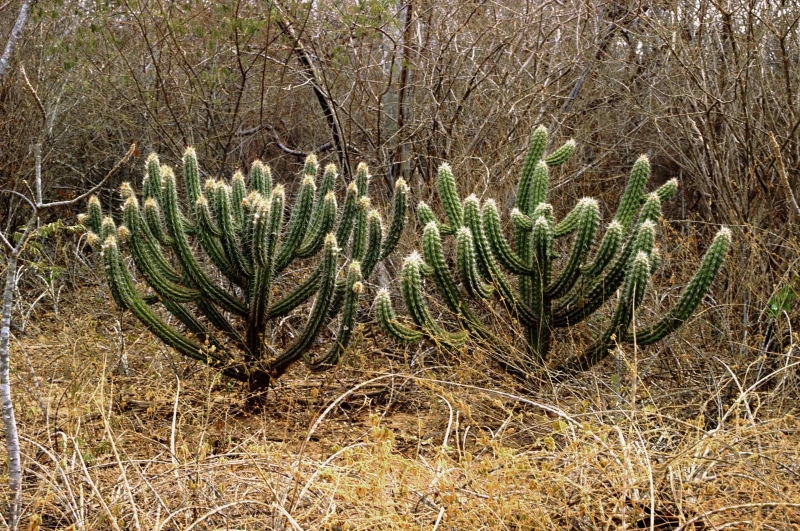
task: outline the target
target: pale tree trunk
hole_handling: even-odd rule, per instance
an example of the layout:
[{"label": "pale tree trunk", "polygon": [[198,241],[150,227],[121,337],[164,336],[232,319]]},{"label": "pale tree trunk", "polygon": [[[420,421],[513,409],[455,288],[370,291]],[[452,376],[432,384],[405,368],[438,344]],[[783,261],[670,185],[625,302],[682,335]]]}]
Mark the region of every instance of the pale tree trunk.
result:
[{"label": "pale tree trunk", "polygon": [[0,398],[8,458],[9,497],[8,522],[10,528],[15,531],[18,529],[21,504],[21,469],[19,441],[13,403],[11,397],[10,379],[9,346],[12,307],[18,256],[16,250],[8,252],[8,259],[5,288],[3,294],[2,318],[0,322]]},{"label": "pale tree trunk", "polygon": [[86,192],[71,200],[42,203],[42,192],[40,146],[37,146],[35,191],[32,198],[12,191],[12,194],[22,199],[31,209],[30,217],[16,244],[11,243],[12,239],[0,232],[0,247],[4,250],[7,257],[6,281],[2,302],[2,315],[0,321],[0,399],[8,456],[9,497],[8,526],[11,531],[18,531],[21,511],[21,460],[18,434],[10,386],[10,362],[9,357],[10,331],[17,266],[18,260],[39,218],[40,212],[55,208],[69,206],[82,201],[99,190],[132,156],[136,148],[134,143],[125,155],[106,175],[100,182]]},{"label": "pale tree trunk", "polygon": [[[10,328],[18,255],[18,251],[23,247],[27,229],[16,248],[11,247],[10,243],[4,238],[8,258],[5,288],[3,293],[2,314],[0,321],[0,398],[8,459],[9,495],[8,524],[11,531],[18,531],[21,508],[21,463],[18,432],[11,394],[9,352]],[[6,43],[3,53],[0,57],[0,79],[5,75],[18,41],[26,24],[33,0],[24,0],[17,18]],[[40,204],[41,198],[37,198]]]},{"label": "pale tree trunk", "polygon": [[25,0],[22,5],[21,9],[9,36],[4,50],[2,56],[0,56],[0,78],[3,77],[7,69],[18,40],[21,35],[27,20],[32,2],[31,0]]}]

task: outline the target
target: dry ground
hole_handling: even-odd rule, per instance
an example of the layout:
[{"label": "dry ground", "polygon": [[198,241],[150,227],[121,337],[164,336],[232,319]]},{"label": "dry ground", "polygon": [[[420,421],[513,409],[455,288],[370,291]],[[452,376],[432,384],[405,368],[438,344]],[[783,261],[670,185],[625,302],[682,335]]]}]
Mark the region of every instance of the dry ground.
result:
[{"label": "dry ground", "polygon": [[[24,453],[24,528],[108,530],[416,529],[800,529],[800,423],[797,418],[795,373],[766,390],[746,387],[744,368],[722,366],[702,376],[708,365],[692,362],[692,349],[726,348],[695,323],[663,347],[644,352],[621,352],[618,359],[582,379],[565,384],[539,383],[524,391],[499,373],[474,347],[455,356],[427,347],[404,351],[383,342],[369,324],[362,327],[344,366],[322,377],[295,370],[281,380],[261,411],[245,409],[243,389],[194,364],[183,361],[104,300],[96,287],[68,296],[55,315],[43,305],[12,348],[15,393]],[[120,352],[127,354],[129,376],[119,375]]]}]

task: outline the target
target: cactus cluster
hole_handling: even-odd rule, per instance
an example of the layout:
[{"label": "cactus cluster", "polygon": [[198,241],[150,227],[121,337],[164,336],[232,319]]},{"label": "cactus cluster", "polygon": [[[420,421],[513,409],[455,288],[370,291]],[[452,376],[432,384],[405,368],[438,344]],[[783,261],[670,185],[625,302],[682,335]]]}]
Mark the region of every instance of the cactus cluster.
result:
[{"label": "cactus cluster", "polygon": [[[679,184],[673,179],[649,194],[645,191],[651,171],[645,155],[636,160],[613,220],[604,227],[602,238],[597,238],[601,223],[597,200],[584,198],[558,222],[548,201],[549,169],[567,161],[576,149],[572,140],[545,157],[548,131],[541,126],[533,132],[517,189],[516,206],[509,214],[513,245],[505,236],[499,211],[495,200],[480,201],[474,194],[461,201],[451,168],[445,163],[439,168],[437,184],[447,223],[440,221],[429,206],[421,202],[416,213],[424,226],[421,255],[415,251],[404,260],[401,282],[403,300],[413,323],[401,323],[393,310],[389,292],[381,289],[376,298],[376,318],[385,332],[400,342],[412,342],[425,337],[457,346],[467,338],[464,331],[491,344],[497,350],[508,344],[495,337],[467,300],[499,301],[519,324],[528,348],[524,363],[508,367],[523,374],[549,364],[568,374],[587,369],[604,358],[617,342],[648,344],[659,341],[686,321],[695,310],[721,266],[730,243],[730,230],[721,229],[706,253],[699,268],[674,307],[652,326],[631,328],[634,311],[641,302],[650,276],[656,271],[660,260],[654,241],[662,203],[675,195]],[[578,354],[554,364],[550,357],[553,331],[578,324],[616,298],[612,315],[592,343]],[[430,314],[423,291],[423,278],[431,278],[447,307],[456,315],[463,331],[446,331]],[[446,235],[455,236],[453,265],[447,261],[441,238]],[[561,240],[572,239],[569,251],[560,258]],[[509,274],[517,277],[516,282],[509,281]]]},{"label": "cactus cluster", "polygon": [[[148,156],[140,199],[128,183],[121,185],[122,223],[118,228],[110,216],[104,217],[99,200],[93,196],[83,220],[90,230],[89,242],[102,248],[103,260],[114,301],[142,321],[159,339],[182,354],[212,365],[228,376],[248,383],[253,390],[261,389],[300,359],[313,370],[323,370],[336,364],[351,336],[364,279],[368,278],[379,261],[393,252],[405,224],[408,187],[401,178],[395,185],[393,218],[386,233],[379,212],[371,208],[368,190],[370,178],[366,164],[359,165],[354,180],[348,185],[342,208],[338,208],[335,192],[338,175],[336,165],[328,165],[320,177],[317,160],[312,154],[306,159],[291,213],[286,221],[284,185],[274,184],[270,169],[259,161],[252,163],[248,178],[238,171],[229,182],[209,178],[201,187],[196,152],[189,147],[181,161],[188,209],[181,210],[176,176],[171,168],[161,165],[156,154]],[[280,344],[274,323],[316,295],[303,327],[290,342]],[[281,281],[281,276],[299,259],[316,259],[317,266],[305,280]],[[127,246],[140,275],[153,292],[141,293],[123,258],[122,245]],[[339,321],[338,332],[323,352],[314,347],[319,336],[336,317]],[[155,308],[160,305],[181,324],[172,327]]]}]

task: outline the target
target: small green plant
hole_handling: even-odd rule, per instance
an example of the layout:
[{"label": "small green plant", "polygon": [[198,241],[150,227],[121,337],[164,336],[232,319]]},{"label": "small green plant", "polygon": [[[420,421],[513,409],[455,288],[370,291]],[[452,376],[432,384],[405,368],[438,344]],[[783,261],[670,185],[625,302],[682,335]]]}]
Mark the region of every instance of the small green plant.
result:
[{"label": "small green plant", "polygon": [[[780,287],[770,299],[766,310],[768,317],[775,319],[781,316],[783,312],[790,313],[794,302],[797,296],[797,292],[794,286],[790,284]],[[798,283],[796,279],[794,283]]]},{"label": "small green plant", "polygon": [[[370,208],[368,167],[360,164],[354,180],[348,187],[342,209],[337,208],[335,190],[338,174],[335,164],[326,167],[320,181],[317,160],[312,154],[306,159],[298,192],[287,222],[284,218],[285,190],[281,184],[273,185],[270,169],[259,161],[252,164],[248,179],[238,171],[229,183],[209,179],[201,188],[195,151],[189,148],[183,157],[183,176],[189,209],[182,212],[174,172],[151,154],[147,160],[141,201],[128,183],[122,185],[123,215],[119,229],[111,217],[104,217],[97,197],[90,198],[88,213],[81,219],[90,229],[89,243],[101,247],[112,297],[120,307],[131,311],[162,341],[181,353],[220,369],[226,376],[249,383],[252,390],[262,389],[301,358],[313,370],[326,370],[338,361],[352,334],[363,279],[368,278],[377,264],[394,250],[405,224],[408,187],[401,178],[395,185],[393,221],[385,235],[381,214]],[[280,345],[275,323],[316,295],[306,322],[292,340]],[[316,343],[330,321],[339,316],[338,333],[323,353],[317,352]],[[125,263],[121,246],[127,246],[134,264],[152,293],[141,293]],[[296,278],[291,266],[298,260],[316,258],[318,265],[304,281]],[[160,306],[179,321],[181,328],[168,324],[156,309]],[[350,252],[347,265],[340,268],[344,251]],[[201,250],[206,258],[197,258]]]},{"label": "small green plant", "polygon": [[[607,301],[617,298],[613,313],[592,343],[582,352],[556,365],[566,374],[587,369],[604,358],[618,341],[646,345],[660,340],[684,323],[700,302],[724,260],[732,236],[727,228],[720,230],[675,307],[650,327],[638,327],[635,334],[629,330],[635,309],[641,304],[648,280],[661,262],[654,241],[662,204],[677,192],[677,181],[671,180],[650,194],[644,193],[650,174],[649,160],[643,155],[635,163],[613,220],[608,224],[598,244],[594,243],[601,223],[598,202],[586,197],[558,223],[548,199],[549,168],[565,163],[576,149],[571,140],[546,157],[547,131],[541,127],[533,132],[517,191],[516,206],[510,213],[514,248],[505,237],[497,204],[490,198],[482,204],[474,194],[461,201],[451,169],[446,163],[439,168],[437,187],[448,222],[443,224],[426,204],[420,202],[417,213],[424,226],[421,255],[415,252],[405,258],[401,280],[403,300],[415,326],[400,323],[394,312],[388,291],[382,290],[376,298],[376,313],[383,330],[398,341],[411,342],[425,337],[457,346],[467,338],[464,332],[448,332],[430,315],[423,292],[423,278],[432,278],[448,309],[455,313],[464,330],[492,345],[494,351],[506,350],[507,343],[496,339],[469,304],[468,299],[497,300],[505,307],[524,332],[527,351],[522,367],[511,362],[507,352],[501,357],[510,369],[522,375],[551,362],[550,356],[553,331],[575,325],[598,311]],[[455,275],[451,270],[443,249],[442,236],[455,236]],[[572,246],[564,259],[555,251],[558,242],[572,236]],[[509,280],[508,274],[518,277],[514,284]],[[560,272],[554,272],[556,264],[562,265]]]}]

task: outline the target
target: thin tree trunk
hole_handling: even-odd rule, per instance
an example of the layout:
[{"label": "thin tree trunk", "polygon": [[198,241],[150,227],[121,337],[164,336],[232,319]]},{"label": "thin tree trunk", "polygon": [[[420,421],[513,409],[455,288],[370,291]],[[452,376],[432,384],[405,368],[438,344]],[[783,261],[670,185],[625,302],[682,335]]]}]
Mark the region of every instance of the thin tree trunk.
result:
[{"label": "thin tree trunk", "polygon": [[32,2],[31,0],[26,0],[23,3],[17,18],[8,39],[3,53],[0,57],[0,77],[3,77],[7,69],[18,40],[23,30],[27,20]]},{"label": "thin tree trunk", "polygon": [[[409,118],[410,81],[411,55],[411,49],[410,45],[413,11],[413,0],[409,0],[405,7],[404,22],[402,39],[403,39],[397,108],[397,129],[396,134],[397,142],[392,159],[392,167],[391,176],[396,179],[402,177],[407,180],[409,179],[408,144],[407,136],[404,131],[406,122]],[[390,187],[386,190],[391,190],[392,183],[388,183]]]},{"label": "thin tree trunk", "polygon": [[335,103],[323,89],[320,77],[311,57],[304,46],[289,19],[284,14],[277,4],[272,4],[278,8],[278,15],[277,22],[280,29],[294,41],[294,51],[302,67],[303,74],[309,82],[322,110],[331,134],[333,147],[337,152],[342,172],[344,176],[352,175],[346,144],[343,132],[336,114]]},{"label": "thin tree trunk", "polygon": [[18,256],[16,252],[9,252],[5,287],[3,297],[2,318],[0,322],[0,400],[8,455],[9,499],[9,527],[14,531],[18,529],[21,504],[21,467],[19,441],[11,393],[10,382],[9,343],[12,306]]}]

